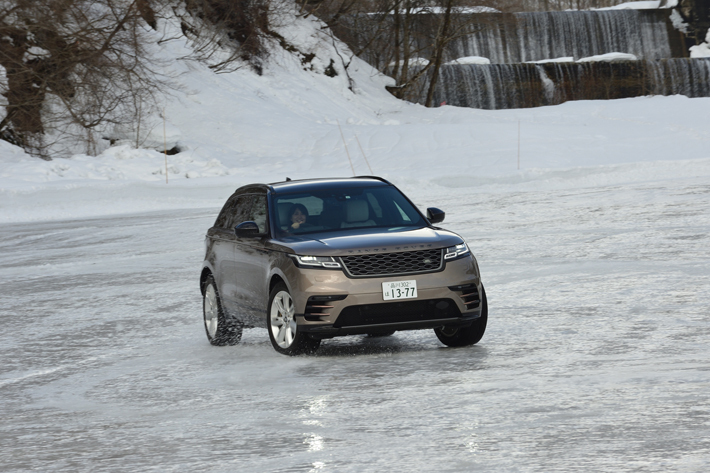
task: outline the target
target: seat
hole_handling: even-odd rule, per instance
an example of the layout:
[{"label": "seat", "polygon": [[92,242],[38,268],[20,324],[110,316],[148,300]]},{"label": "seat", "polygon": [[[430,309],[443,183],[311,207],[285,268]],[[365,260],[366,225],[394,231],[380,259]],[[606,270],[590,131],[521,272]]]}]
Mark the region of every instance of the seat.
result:
[{"label": "seat", "polygon": [[369,210],[368,203],[363,200],[350,200],[345,203],[345,219],[341,224],[341,228],[364,227],[377,225],[374,221],[369,218]]}]

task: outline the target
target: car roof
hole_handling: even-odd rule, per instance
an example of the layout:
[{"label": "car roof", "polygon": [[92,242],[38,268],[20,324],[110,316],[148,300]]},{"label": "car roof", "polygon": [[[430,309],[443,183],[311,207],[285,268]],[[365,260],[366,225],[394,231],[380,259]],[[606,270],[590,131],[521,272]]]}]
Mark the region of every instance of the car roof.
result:
[{"label": "car roof", "polygon": [[267,184],[252,184],[238,188],[236,193],[243,193],[251,191],[257,191],[262,188],[261,192],[268,188],[272,193],[290,193],[319,190],[323,189],[361,187],[364,185],[368,187],[390,186],[391,184],[385,179],[375,176],[358,176],[350,178],[325,178],[294,180],[289,180]]}]

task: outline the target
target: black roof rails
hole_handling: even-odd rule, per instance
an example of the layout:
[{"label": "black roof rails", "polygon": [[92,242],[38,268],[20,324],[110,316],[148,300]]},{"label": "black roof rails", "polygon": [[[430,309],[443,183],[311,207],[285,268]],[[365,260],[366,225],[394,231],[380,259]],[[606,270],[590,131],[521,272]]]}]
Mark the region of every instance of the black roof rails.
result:
[{"label": "black roof rails", "polygon": [[354,178],[366,178],[378,180],[387,184],[391,184],[389,181],[383,178],[378,176],[366,175],[362,175],[360,176],[354,176]]}]

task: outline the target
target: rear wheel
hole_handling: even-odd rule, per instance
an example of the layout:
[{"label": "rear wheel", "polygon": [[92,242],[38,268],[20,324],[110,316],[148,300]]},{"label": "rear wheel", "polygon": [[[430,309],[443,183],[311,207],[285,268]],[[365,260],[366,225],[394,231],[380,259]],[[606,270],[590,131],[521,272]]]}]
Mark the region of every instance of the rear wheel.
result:
[{"label": "rear wheel", "polygon": [[231,320],[227,318],[224,312],[214,278],[210,274],[205,281],[205,287],[203,295],[203,319],[207,337],[211,344],[216,346],[235,345],[240,341],[242,334],[242,325],[236,321]]},{"label": "rear wheel", "polygon": [[477,319],[469,327],[441,327],[434,329],[437,338],[444,344],[451,347],[469,346],[477,343],[481,340],[485,332],[487,324],[488,310],[487,298],[484,287],[480,286],[482,290],[481,305],[482,303],[481,316]]},{"label": "rear wheel", "polygon": [[295,319],[295,309],[293,301],[287,288],[284,283],[279,283],[271,290],[267,312],[267,325],[269,332],[270,339],[275,350],[280,353],[288,355],[296,355],[304,353],[312,353],[317,350],[320,344],[320,340],[313,339],[306,334],[298,331],[298,326]]}]

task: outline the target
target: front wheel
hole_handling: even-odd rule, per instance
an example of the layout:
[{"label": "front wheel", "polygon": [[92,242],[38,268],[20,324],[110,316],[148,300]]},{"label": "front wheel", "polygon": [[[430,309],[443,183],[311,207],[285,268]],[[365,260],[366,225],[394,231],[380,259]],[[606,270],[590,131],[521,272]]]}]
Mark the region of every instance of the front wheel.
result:
[{"label": "front wheel", "polygon": [[487,324],[488,310],[487,298],[484,287],[481,285],[481,301],[482,307],[481,312],[481,316],[477,319],[469,327],[441,327],[434,329],[437,338],[444,344],[451,347],[469,346],[477,343],[481,340],[485,332]]},{"label": "front wheel", "polygon": [[280,353],[287,355],[296,355],[304,353],[313,353],[320,346],[320,340],[313,339],[306,334],[298,331],[298,326],[295,317],[295,306],[286,286],[284,283],[279,283],[271,290],[267,312],[267,325],[269,332],[270,339],[275,350]]}]

